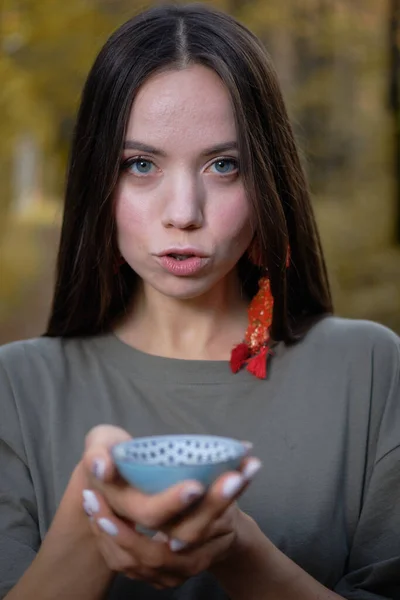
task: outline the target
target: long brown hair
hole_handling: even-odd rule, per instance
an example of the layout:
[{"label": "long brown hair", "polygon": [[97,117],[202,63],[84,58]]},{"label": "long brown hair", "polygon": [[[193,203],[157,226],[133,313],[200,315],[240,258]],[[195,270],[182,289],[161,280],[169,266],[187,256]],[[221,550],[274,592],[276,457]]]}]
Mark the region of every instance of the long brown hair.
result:
[{"label": "long brown hair", "polygon": [[[137,275],[125,264],[116,276],[113,271],[117,250],[112,194],[118,178],[123,141],[132,103],[139,88],[151,75],[162,70],[185,67],[194,63],[204,65],[214,70],[224,82],[232,97],[237,127],[241,174],[253,209],[255,230],[264,268],[268,269],[275,305],[271,334],[274,339],[292,342],[317,319],[333,310],[325,263],[308,190],[280,89],[272,63],[261,43],[251,32],[233,18],[210,7],[192,4],[187,6],[162,6],[148,10],[127,22],[112,35],[101,50],[90,72],[84,88],[71,151],[53,305],[46,334],[50,336],[77,336],[92,335],[109,329],[113,321],[127,309],[134,290]],[[244,256],[239,262],[238,268],[244,289],[250,298],[256,291],[260,271]],[[291,257],[290,268],[285,267],[288,245]]]}]

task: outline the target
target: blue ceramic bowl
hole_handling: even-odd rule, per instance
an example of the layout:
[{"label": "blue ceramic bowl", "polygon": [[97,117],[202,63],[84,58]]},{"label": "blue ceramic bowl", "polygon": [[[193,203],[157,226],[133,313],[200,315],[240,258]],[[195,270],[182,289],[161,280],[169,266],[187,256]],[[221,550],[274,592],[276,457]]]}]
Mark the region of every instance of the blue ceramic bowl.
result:
[{"label": "blue ceramic bowl", "polygon": [[118,444],[112,448],[111,452],[116,466],[120,474],[128,483],[146,493],[151,494],[160,492],[184,480],[196,480],[202,483],[206,488],[221,475],[225,472],[238,469],[249,449],[239,441],[223,437],[200,435],[166,435],[137,438]]}]

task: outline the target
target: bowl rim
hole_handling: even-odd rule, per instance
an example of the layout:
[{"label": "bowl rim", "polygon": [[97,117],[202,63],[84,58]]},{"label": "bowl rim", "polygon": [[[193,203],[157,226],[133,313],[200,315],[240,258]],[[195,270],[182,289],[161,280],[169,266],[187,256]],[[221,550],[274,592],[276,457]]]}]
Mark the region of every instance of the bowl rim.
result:
[{"label": "bowl rim", "polygon": [[[245,443],[237,439],[228,437],[204,434],[167,434],[163,435],[141,436],[120,442],[111,447],[110,451],[115,463],[123,463],[127,465],[149,468],[163,468],[174,469],[207,467],[211,466],[222,465],[230,462],[239,458],[245,458],[249,450]],[[186,463],[178,465],[174,464],[152,464],[147,462],[142,459],[135,459],[124,456],[118,455],[118,452],[136,441],[141,442],[146,442],[154,440],[165,440],[178,439],[184,439],[190,438],[195,440],[209,438],[215,441],[220,441],[227,442],[236,446],[237,451],[235,456],[227,459],[201,463],[192,464]]]}]

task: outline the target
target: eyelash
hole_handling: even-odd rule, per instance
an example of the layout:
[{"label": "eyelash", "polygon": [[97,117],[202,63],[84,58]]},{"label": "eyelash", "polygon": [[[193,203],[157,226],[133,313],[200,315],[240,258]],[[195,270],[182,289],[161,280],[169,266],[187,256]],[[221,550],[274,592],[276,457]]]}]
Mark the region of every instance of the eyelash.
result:
[{"label": "eyelash", "polygon": [[[239,164],[237,158],[225,157],[218,157],[212,162],[210,166],[211,166],[219,162],[227,162],[232,163],[235,167],[233,171],[226,174],[220,173],[218,174],[222,177],[226,177],[230,175],[237,174],[239,170]],[[150,159],[144,156],[135,156],[137,157],[132,157],[124,161],[121,165],[121,171],[125,171],[129,169],[132,165],[141,161],[150,163],[154,166],[154,162]],[[141,176],[146,177],[146,173]]]}]

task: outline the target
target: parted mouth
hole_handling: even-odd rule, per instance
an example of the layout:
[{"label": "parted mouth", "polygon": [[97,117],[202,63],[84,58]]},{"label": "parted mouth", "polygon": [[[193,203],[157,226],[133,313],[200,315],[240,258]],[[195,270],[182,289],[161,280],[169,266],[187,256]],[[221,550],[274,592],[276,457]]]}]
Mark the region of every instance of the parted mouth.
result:
[{"label": "parted mouth", "polygon": [[164,250],[157,254],[158,257],[169,256],[177,260],[183,260],[194,257],[202,258],[206,258],[208,256],[204,252],[196,248],[170,248],[165,250]]},{"label": "parted mouth", "polygon": [[191,258],[196,257],[196,255],[188,254],[184,254],[168,253],[168,254],[164,256],[168,256],[175,259],[179,261],[183,261],[188,259]]}]

